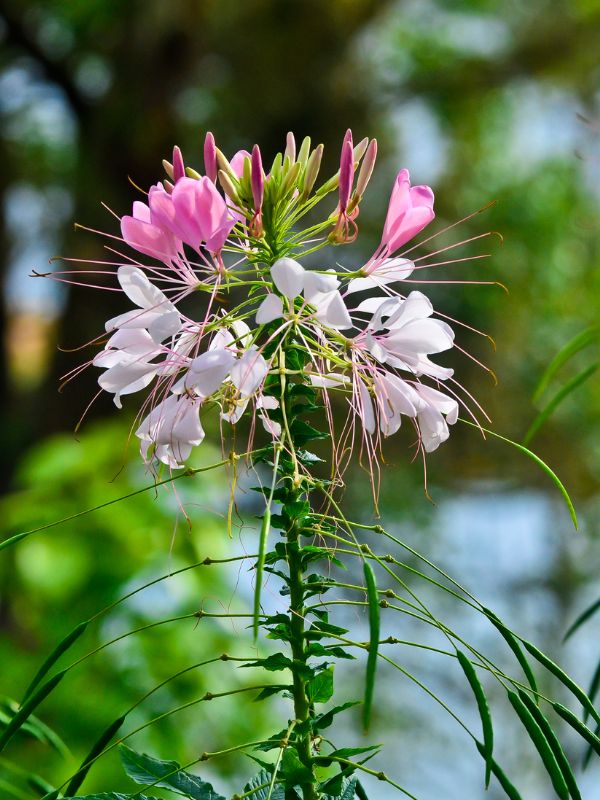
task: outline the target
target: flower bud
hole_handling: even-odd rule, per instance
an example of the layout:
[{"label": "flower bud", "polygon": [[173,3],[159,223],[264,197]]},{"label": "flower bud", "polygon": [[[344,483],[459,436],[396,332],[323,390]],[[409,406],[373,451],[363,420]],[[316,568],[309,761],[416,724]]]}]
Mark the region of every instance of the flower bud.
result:
[{"label": "flower bud", "polygon": [[295,184],[302,166],[299,162],[295,162],[291,167],[285,176],[283,181],[281,190],[284,195],[288,193],[288,192]]},{"label": "flower bud", "polygon": [[377,141],[373,139],[368,146],[363,160],[360,169],[357,180],[356,187],[351,200],[348,206],[348,212],[351,213],[361,200],[371,177],[375,164],[377,153]]},{"label": "flower bud", "polygon": [[284,154],[284,158],[289,157],[291,163],[294,163],[296,159],[296,144],[294,135],[292,132],[288,132],[286,138],[286,146]]},{"label": "flower bud", "polygon": [[185,172],[187,176],[196,180],[200,180],[202,176],[195,170],[194,169],[190,167],[186,167]]},{"label": "flower bud", "polygon": [[[307,164],[304,179],[303,194],[307,198],[313,188],[319,173],[324,149],[324,144],[319,144],[311,154]],[[301,163],[299,158],[299,163]]]},{"label": "flower bud", "polygon": [[204,144],[204,163],[206,176],[214,183],[216,182],[217,172],[217,158],[215,140],[213,135],[210,131],[206,133]]},{"label": "flower bud", "polygon": [[173,179],[175,183],[181,178],[185,176],[185,167],[182,154],[180,149],[178,146],[174,146],[173,151]]},{"label": "flower bud", "polygon": [[255,210],[259,212],[262,207],[264,192],[264,175],[260,150],[258,145],[254,145],[252,152],[251,169],[251,184]]},{"label": "flower bud", "polygon": [[165,171],[169,178],[173,179],[173,175],[174,173],[173,169],[173,165],[168,161],[165,159],[162,160],[162,165]]},{"label": "flower bud", "polygon": [[273,161],[270,172],[270,176],[276,179],[280,176],[282,169],[282,163],[283,161],[281,153],[277,153]]},{"label": "flower bud", "polygon": [[339,184],[339,208],[341,213],[346,211],[352,188],[354,169],[354,159],[352,143],[351,139],[345,141],[343,145],[340,161]]},{"label": "flower bud", "polygon": [[307,163],[310,151],[311,145],[311,138],[307,136],[303,139],[297,159],[300,163],[305,164]]},{"label": "flower bud", "polygon": [[353,151],[355,161],[360,161],[366,150],[369,143],[368,137],[364,137],[354,148],[354,153]]},{"label": "flower bud", "polygon": [[233,169],[230,163],[223,153],[216,147],[216,158],[219,170],[219,172],[223,171],[230,179],[234,186],[238,181],[238,177],[236,173]]},{"label": "flower bud", "polygon": [[165,189],[168,194],[171,194],[173,190],[174,186],[172,182],[168,180],[164,180],[163,183]]},{"label": "flower bud", "polygon": [[238,205],[241,205],[237,189],[231,180],[228,174],[223,170],[218,170],[218,179],[221,186],[226,195]]}]

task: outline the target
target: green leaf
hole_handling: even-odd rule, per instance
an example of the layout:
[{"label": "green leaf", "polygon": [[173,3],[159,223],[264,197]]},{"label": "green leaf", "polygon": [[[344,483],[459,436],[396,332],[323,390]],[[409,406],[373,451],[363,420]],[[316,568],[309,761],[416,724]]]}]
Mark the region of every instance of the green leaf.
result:
[{"label": "green leaf", "polygon": [[[159,800],[156,797],[143,794],[139,795],[139,794],[132,795],[113,792],[106,793],[97,793],[90,795],[78,796],[78,800]],[[42,798],[42,800],[46,800],[46,798]]]},{"label": "green leaf", "polygon": [[124,723],[126,715],[122,715],[109,725],[94,744],[75,775],[71,779],[65,792],[65,797],[71,797],[78,791],[89,771],[96,759],[103,751]]},{"label": "green leaf", "polygon": [[185,772],[177,762],[159,760],[144,754],[138,753],[125,745],[121,745],[119,749],[123,766],[128,776],[138,784],[150,784],[177,792],[193,800],[225,800],[225,798],[214,791],[212,785],[189,773]]},{"label": "green leaf", "polygon": [[600,608],[600,599],[599,599],[581,613],[572,624],[567,631],[564,637],[563,641],[568,640],[579,628],[583,624],[595,614]]},{"label": "green leaf", "polygon": [[505,640],[516,657],[537,699],[537,695],[539,691],[536,679],[533,671],[517,639],[513,634],[489,608],[482,607],[482,609],[490,621],[497,629]]},{"label": "green leaf", "polygon": [[37,707],[56,687],[60,682],[66,673],[66,669],[55,675],[44,684],[22,704],[18,712],[13,716],[0,737],[0,753],[9,741],[28,719]]},{"label": "green leaf", "polygon": [[541,729],[555,757],[569,791],[570,796],[575,800],[582,800],[577,783],[571,766],[566,756],[559,740],[546,717],[539,708],[527,694],[519,689],[517,693]]},{"label": "green leaf", "polygon": [[573,503],[565,487],[556,474],[542,459],[522,444],[515,442],[510,439],[462,418],[459,418],[460,421],[502,441],[511,445],[534,461],[550,478],[555,484],[563,498],[568,509],[574,526],[577,531],[578,528],[578,520]]},{"label": "green leaf", "polygon": [[263,770],[257,775],[252,778],[243,788],[243,794],[247,794],[246,800],[285,800],[285,791],[283,787],[278,784],[274,786],[273,790],[269,795],[269,787],[272,776],[267,770]]},{"label": "green leaf", "polygon": [[263,688],[259,694],[254,698],[254,702],[259,702],[266,699],[279,693],[283,693],[290,690],[291,687],[287,685],[274,685]]},{"label": "green leaf", "polygon": [[312,703],[324,703],[329,701],[333,694],[333,668],[331,667],[320,672],[306,684],[306,692],[309,699]]},{"label": "green leaf", "polygon": [[[520,794],[508,778],[496,761],[493,758],[491,762],[492,768],[492,772],[498,781],[500,785],[510,800],[523,800]],[[480,742],[476,741],[476,745],[481,755],[485,758],[485,752],[483,744]]]},{"label": "green leaf", "polygon": [[65,636],[49,655],[40,667],[36,674],[27,688],[22,703],[27,699],[63,653],[67,651],[81,636],[85,631],[89,624],[89,620],[77,625],[70,633]]},{"label": "green leaf", "polygon": [[290,427],[290,432],[295,446],[299,448],[303,448],[305,444],[311,441],[325,439],[329,438],[329,434],[318,430],[304,421],[295,418]]},{"label": "green leaf", "polygon": [[364,559],[363,568],[369,606],[369,647],[367,660],[363,714],[363,727],[366,732],[369,726],[373,700],[380,632],[380,609],[378,592],[374,573],[368,561]]},{"label": "green leaf", "polygon": [[460,665],[470,685],[476,700],[481,721],[482,726],[484,750],[484,757],[486,762],[485,783],[485,788],[488,789],[492,771],[492,761],[494,738],[492,722],[489,706],[485,693],[472,664],[466,655],[461,651],[457,649],[457,657]]},{"label": "green leaf", "polygon": [[312,782],[313,778],[311,770],[301,762],[297,752],[294,748],[288,747],[285,751],[282,757],[280,771],[285,780],[285,785],[290,788],[299,785]]},{"label": "green leaf", "polygon": [[523,444],[528,445],[546,421],[569,395],[597,371],[599,364],[595,363],[579,373],[566,383],[548,402],[535,418],[528,429],[523,439]]},{"label": "green leaf", "polygon": [[323,800],[353,800],[356,793],[356,788],[357,780],[354,776],[353,778],[343,778],[341,785],[341,792],[335,795],[327,795],[323,796]]},{"label": "green leaf", "polygon": [[550,363],[542,376],[534,393],[533,398],[534,404],[538,401],[559,369],[574,355],[595,341],[598,337],[600,333],[600,325],[594,325],[585,329],[564,345],[554,358]]},{"label": "green leaf", "polygon": [[316,731],[324,729],[330,726],[333,722],[336,715],[358,704],[358,701],[350,701],[338,706],[337,706],[322,714],[318,715],[314,718],[312,728]]},{"label": "green leaf", "polygon": [[521,699],[515,692],[508,690],[507,694],[510,702],[526,730],[538,752],[555,789],[556,793],[561,800],[569,800],[569,790],[557,761],[555,755],[539,725]]},{"label": "green leaf", "polygon": [[262,667],[265,670],[274,672],[292,668],[293,664],[292,660],[287,657],[282,653],[276,653],[264,659],[257,659],[256,661],[248,663],[242,665],[242,668]]}]

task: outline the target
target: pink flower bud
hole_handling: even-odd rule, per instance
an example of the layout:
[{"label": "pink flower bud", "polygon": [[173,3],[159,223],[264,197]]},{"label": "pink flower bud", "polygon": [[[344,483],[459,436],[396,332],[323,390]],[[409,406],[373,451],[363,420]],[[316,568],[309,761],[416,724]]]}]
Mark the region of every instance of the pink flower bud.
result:
[{"label": "pink flower bud", "polygon": [[296,159],[296,145],[295,138],[293,132],[288,132],[286,138],[286,146],[284,154],[284,159],[288,156],[292,165]]},{"label": "pink flower bud", "polygon": [[255,211],[260,212],[262,205],[264,193],[264,175],[260,150],[257,144],[252,149],[251,166],[251,182]]},{"label": "pink flower bud", "polygon": [[173,180],[175,184],[181,178],[185,176],[185,167],[181,151],[178,146],[174,146],[173,151]]},{"label": "pink flower bud", "polygon": [[411,187],[409,172],[402,168],[397,177],[391,195],[381,242],[388,254],[393,253],[416,235],[434,219],[435,215],[433,210],[434,196],[430,187],[423,185]]},{"label": "pink flower bud", "polygon": [[213,135],[210,131],[205,135],[204,148],[204,163],[206,176],[214,183],[215,183],[217,176],[217,161],[215,140]]},{"label": "pink flower bud", "polygon": [[339,193],[339,205],[340,215],[346,211],[352,188],[354,169],[354,159],[352,142],[345,140],[342,150],[340,162]]}]

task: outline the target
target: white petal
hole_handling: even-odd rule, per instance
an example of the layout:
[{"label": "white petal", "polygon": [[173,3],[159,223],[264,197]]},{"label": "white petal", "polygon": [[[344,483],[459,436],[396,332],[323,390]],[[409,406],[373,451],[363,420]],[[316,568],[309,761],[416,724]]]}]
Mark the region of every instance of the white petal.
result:
[{"label": "white petal", "polygon": [[256,399],[256,408],[263,408],[269,410],[279,408],[280,404],[278,399],[272,396],[268,395],[262,395]]},{"label": "white petal", "polygon": [[349,377],[339,373],[317,374],[311,372],[308,376],[312,386],[316,388],[331,388],[346,384],[350,381]]},{"label": "white petal", "polygon": [[419,395],[427,404],[432,406],[445,415],[449,424],[453,424],[457,421],[459,409],[457,401],[453,398],[429,386],[422,384],[417,384],[416,389]]},{"label": "white petal", "polygon": [[230,327],[234,334],[237,346],[240,348],[247,348],[250,344],[252,337],[251,331],[248,325],[242,320],[235,320]]},{"label": "white petal", "polygon": [[133,393],[149,385],[156,374],[157,366],[140,361],[126,364],[117,364],[111,367],[99,377],[98,382],[101,388],[110,393],[115,393],[114,401],[118,408],[121,408],[120,395]]},{"label": "white petal", "polygon": [[448,325],[440,320],[426,319],[416,319],[399,328],[392,329],[391,333],[386,337],[387,341],[386,346],[392,352],[400,356],[407,354],[417,353],[428,354],[442,352],[453,347],[454,333]]},{"label": "white petal", "polygon": [[437,409],[432,406],[426,406],[423,410],[419,412],[418,419],[419,426],[421,433],[421,438],[424,450],[428,453],[437,449],[442,442],[446,441],[449,437],[449,429],[442,415]]},{"label": "white petal", "polygon": [[358,379],[359,406],[358,411],[360,417],[364,428],[367,433],[372,435],[375,431],[375,418],[373,404],[368,389],[362,380]]},{"label": "white petal", "polygon": [[403,302],[398,314],[394,315],[393,319],[388,320],[388,327],[398,327],[406,325],[409,321],[430,317],[433,313],[433,307],[431,301],[422,293],[418,291],[412,291]]},{"label": "white petal", "polygon": [[263,381],[269,369],[269,365],[262,355],[253,348],[246,351],[240,358],[236,360],[231,370],[230,378],[233,384],[239,391],[242,397],[249,397],[253,394]]},{"label": "white petal", "polygon": [[300,295],[304,287],[304,279],[305,271],[301,264],[294,260],[288,257],[284,257],[277,260],[271,268],[271,275],[274,283],[279,292],[291,300]]},{"label": "white petal", "polygon": [[133,303],[141,308],[150,309],[172,310],[174,308],[172,304],[160,290],[151,283],[146,275],[141,269],[131,266],[121,266],[118,270],[118,279],[122,288],[125,293]]},{"label": "white petal", "polygon": [[178,333],[182,326],[180,314],[174,309],[160,314],[156,319],[149,324],[148,329],[149,334],[156,343],[160,343]]},{"label": "white petal", "polygon": [[312,271],[305,271],[304,277],[303,292],[305,300],[311,303],[318,294],[331,292],[335,290],[339,287],[340,283],[335,274],[327,273],[319,273]]},{"label": "white petal", "polygon": [[202,398],[207,398],[220,388],[227,377],[236,359],[233,353],[226,349],[208,351],[194,359],[184,380],[185,389],[193,388]]},{"label": "white petal", "polygon": [[220,328],[215,334],[209,345],[209,350],[220,349],[228,347],[234,343],[234,337],[226,328]]},{"label": "white petal", "polygon": [[268,323],[281,317],[283,313],[283,302],[281,297],[273,293],[269,293],[264,299],[258,309],[256,315],[256,322],[260,325]]},{"label": "white petal", "polygon": [[354,327],[352,321],[339,291],[335,290],[325,294],[318,294],[312,301],[317,309],[315,316],[322,323],[336,329],[346,329]]}]

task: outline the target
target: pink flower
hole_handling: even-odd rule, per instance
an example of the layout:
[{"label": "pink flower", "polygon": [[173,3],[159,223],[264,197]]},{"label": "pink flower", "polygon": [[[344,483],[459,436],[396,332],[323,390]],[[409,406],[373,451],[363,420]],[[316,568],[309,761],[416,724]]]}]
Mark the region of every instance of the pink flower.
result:
[{"label": "pink flower", "polygon": [[430,187],[423,185],[411,187],[408,169],[402,169],[398,174],[392,191],[382,237],[381,245],[385,248],[387,254],[392,254],[421,231],[433,220],[435,215],[433,210],[434,196]]},{"label": "pink flower", "polygon": [[177,183],[170,195],[158,186],[150,189],[149,200],[152,222],[168,230],[175,236],[197,250],[203,245],[212,253],[220,252],[235,223],[222,196],[208,177],[203,177],[198,180],[183,176]]},{"label": "pink flower", "polygon": [[173,151],[173,178],[174,184],[183,177],[185,176],[185,167],[182,154],[180,149],[178,146],[174,146]]},{"label": "pink flower", "polygon": [[254,205],[254,214],[250,226],[250,230],[253,236],[259,237],[263,234],[262,217],[262,208],[264,193],[264,182],[265,178],[262,163],[261,154],[258,145],[255,145],[252,152],[251,161],[251,183]]},{"label": "pink flower", "polygon": [[233,171],[239,178],[243,177],[244,162],[246,158],[251,158],[251,154],[246,150],[243,149],[236,152],[230,161],[230,165]]},{"label": "pink flower", "polygon": [[216,147],[215,140],[213,135],[210,131],[205,135],[204,148],[204,163],[206,176],[210,179],[212,183],[216,183],[218,168],[217,164]]},{"label": "pink flower", "polygon": [[182,243],[169,231],[151,221],[151,212],[149,207],[141,201],[135,201],[133,205],[133,216],[124,215],[121,219],[121,231],[124,241],[130,246],[144,254],[167,263],[175,258]]}]

